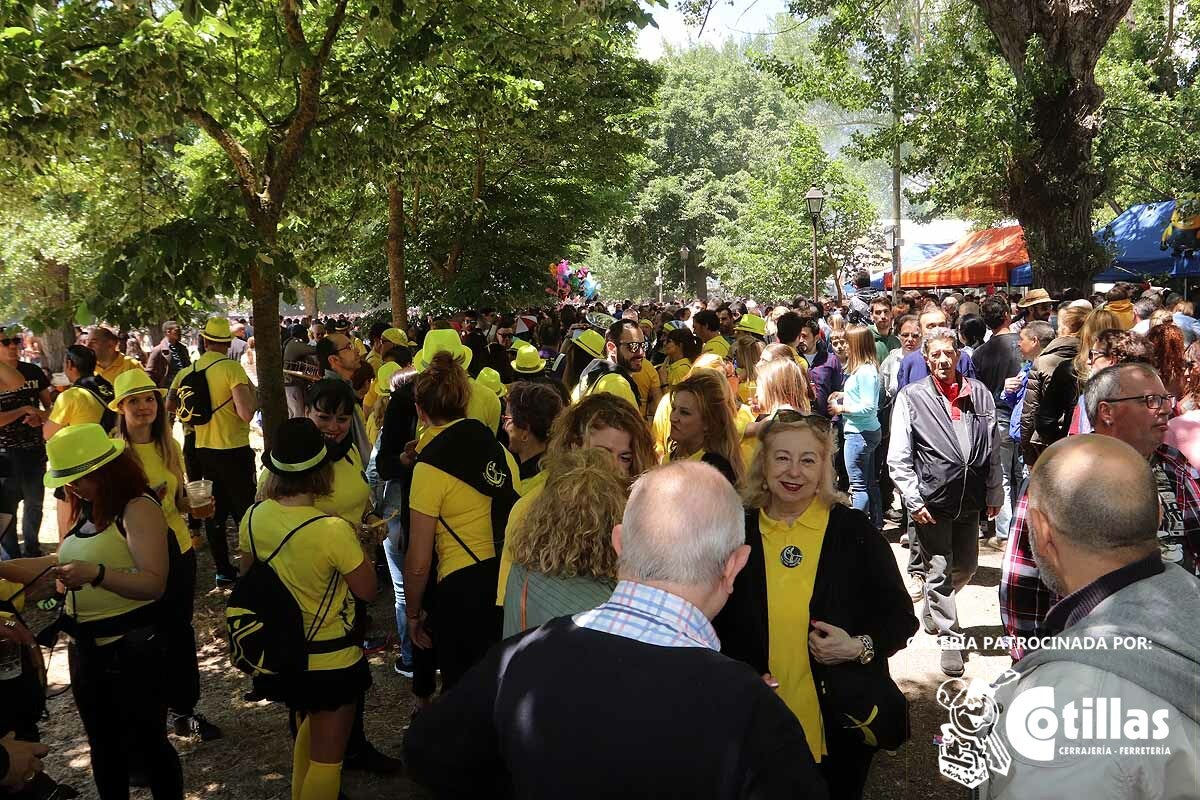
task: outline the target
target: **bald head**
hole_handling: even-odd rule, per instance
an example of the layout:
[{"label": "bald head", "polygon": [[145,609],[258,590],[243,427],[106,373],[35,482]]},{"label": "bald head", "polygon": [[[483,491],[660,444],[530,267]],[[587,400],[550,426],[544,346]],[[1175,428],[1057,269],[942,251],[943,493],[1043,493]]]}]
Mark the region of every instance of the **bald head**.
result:
[{"label": "bald head", "polygon": [[1090,551],[1108,551],[1124,548],[1156,548],[1159,508],[1156,484],[1145,458],[1129,445],[1111,436],[1091,434],[1060,440],[1048,448],[1038,459],[1030,478],[1028,494],[1029,506],[1043,516],[1053,530],[1074,545]]},{"label": "bald head", "polygon": [[713,467],[699,462],[677,462],[648,472],[636,481],[625,509],[621,528],[617,575],[623,580],[696,586],[710,586],[720,578],[729,558],[745,542],[744,515],[738,494],[730,483]]}]

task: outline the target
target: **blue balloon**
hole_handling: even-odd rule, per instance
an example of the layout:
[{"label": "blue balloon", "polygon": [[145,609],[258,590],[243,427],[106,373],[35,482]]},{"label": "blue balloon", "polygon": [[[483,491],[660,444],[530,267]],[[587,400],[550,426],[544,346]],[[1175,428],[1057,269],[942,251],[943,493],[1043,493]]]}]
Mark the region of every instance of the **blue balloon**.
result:
[{"label": "blue balloon", "polygon": [[598,283],[588,274],[583,283],[583,288],[586,301],[593,299],[596,294],[599,287]]}]

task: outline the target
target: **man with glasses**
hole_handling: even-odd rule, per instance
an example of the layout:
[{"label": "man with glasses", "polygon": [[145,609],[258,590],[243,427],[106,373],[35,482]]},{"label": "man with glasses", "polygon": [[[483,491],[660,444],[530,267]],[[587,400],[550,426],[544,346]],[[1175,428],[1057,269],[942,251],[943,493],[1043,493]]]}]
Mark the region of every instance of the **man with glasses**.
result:
[{"label": "man with glasses", "polygon": [[[1094,374],[1083,390],[1086,411],[1093,424],[1095,434],[1114,437],[1130,445],[1149,462],[1156,482],[1161,512],[1158,535],[1163,560],[1175,562],[1196,575],[1200,559],[1200,489],[1194,468],[1182,453],[1163,442],[1175,398],[1168,394],[1156,370],[1148,364],[1133,362],[1107,367]],[[1019,638],[1041,635],[1046,614],[1058,599],[1043,583],[1033,557],[1028,528],[1027,497],[1022,493],[1013,521],[1010,542],[1004,558],[999,592],[1001,617],[1008,635]],[[1025,655],[1020,647],[1011,648],[1014,660]]]},{"label": "man with glasses", "polygon": [[[629,319],[621,319],[612,323],[606,332],[605,343],[606,359],[595,359],[582,371],[577,390],[580,396],[586,394],[587,388],[606,374],[616,372],[628,380],[639,405],[639,409],[645,418],[647,408],[657,407],[649,405],[651,398],[649,394],[643,394],[636,377],[642,370],[646,353],[646,340],[639,324]],[[655,371],[653,383],[657,384],[657,375]]]},{"label": "man with glasses", "polygon": [[[52,402],[50,384],[44,372],[34,365],[20,360],[23,343],[20,327],[12,326],[0,330],[0,363],[6,367],[5,374],[10,377],[0,387],[0,473],[4,478],[0,498],[0,516],[11,515],[5,529],[0,532],[0,557],[6,559],[41,555],[38,536],[43,514],[44,487],[42,482],[46,467],[46,453],[41,428]],[[16,513],[18,505],[22,505],[21,532],[24,542],[24,552],[18,543]]]}]

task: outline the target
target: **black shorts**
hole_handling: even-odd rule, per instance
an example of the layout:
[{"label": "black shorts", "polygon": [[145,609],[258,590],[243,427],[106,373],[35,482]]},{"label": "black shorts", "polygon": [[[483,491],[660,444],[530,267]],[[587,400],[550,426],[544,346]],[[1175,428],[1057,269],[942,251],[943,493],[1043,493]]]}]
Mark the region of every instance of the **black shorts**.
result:
[{"label": "black shorts", "polygon": [[364,655],[355,665],[339,669],[327,670],[307,670],[292,676],[259,676],[254,679],[254,692],[267,699],[286,704],[289,710],[305,713],[335,710],[346,705],[355,705],[371,685],[372,681],[367,660]]}]

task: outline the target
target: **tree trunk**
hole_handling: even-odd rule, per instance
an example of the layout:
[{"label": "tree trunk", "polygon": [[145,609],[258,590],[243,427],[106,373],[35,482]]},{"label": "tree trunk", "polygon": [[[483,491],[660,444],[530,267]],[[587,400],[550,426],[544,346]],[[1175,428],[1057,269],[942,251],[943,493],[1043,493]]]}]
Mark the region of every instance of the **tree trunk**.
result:
[{"label": "tree trunk", "polygon": [[402,176],[398,175],[388,184],[388,211],[387,256],[392,322],[392,326],[407,331],[406,276],[405,250],[406,236],[406,225],[403,188],[401,184]]},{"label": "tree trunk", "polygon": [[256,263],[250,267],[250,286],[253,313],[258,324],[255,328],[255,353],[257,370],[259,402],[262,410],[262,427],[265,443],[269,448],[275,430],[287,417],[287,412],[283,381],[282,347],[278,322],[279,312],[279,293],[277,287],[263,275],[260,265]]},{"label": "tree trunk", "polygon": [[317,287],[305,285],[301,287],[300,293],[305,315],[315,320],[319,311],[317,297]]},{"label": "tree trunk", "polygon": [[51,372],[62,372],[66,348],[75,343],[75,336],[73,323],[69,321],[58,328],[46,330],[41,337],[44,367]]},{"label": "tree trunk", "polygon": [[1071,287],[1087,289],[1092,276],[1103,268],[1107,259],[1092,237],[1091,214],[1096,201],[1105,188],[1105,177],[1093,166],[1093,143],[1101,124],[1099,110],[1104,96],[1095,79],[1095,68],[1102,50],[1130,6],[1132,0],[1091,0],[1075,3],[1039,0],[975,0],[1017,82],[1018,90],[1027,97],[1029,142],[1016,144],[1018,155],[1008,167],[1006,209],[1022,223],[1035,275],[1034,285],[1053,290]]}]

